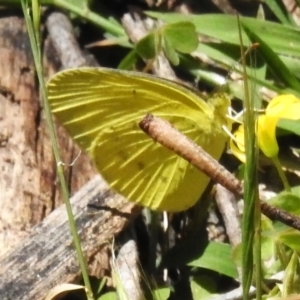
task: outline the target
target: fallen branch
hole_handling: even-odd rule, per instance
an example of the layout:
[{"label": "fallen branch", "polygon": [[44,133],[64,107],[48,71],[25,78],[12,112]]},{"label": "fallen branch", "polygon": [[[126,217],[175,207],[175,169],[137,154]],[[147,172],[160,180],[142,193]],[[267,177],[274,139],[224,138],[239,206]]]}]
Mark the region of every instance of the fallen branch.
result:
[{"label": "fallen branch", "polygon": [[[9,300],[13,299],[24,300],[35,300],[42,299],[52,287],[60,283],[71,282],[77,278],[80,272],[70,234],[66,211],[64,205],[54,211],[41,223],[33,228],[31,234],[17,247],[4,256],[0,258],[0,295],[1,300]],[[85,256],[90,258],[94,255],[135,218],[141,209],[121,196],[114,193],[109,190],[107,185],[100,176],[96,176],[71,198],[74,216],[77,226]]]},{"label": "fallen branch", "polygon": [[[139,124],[140,128],[154,140],[180,156],[211,178],[215,182],[219,183],[235,195],[242,196],[243,192],[243,188],[242,184],[233,174],[228,171],[216,160],[207,153],[202,148],[176,129],[167,121],[158,117],[148,114],[143,118]],[[264,201],[260,200],[260,207],[263,214],[272,220],[276,220],[281,222],[288,226],[300,231],[300,218],[291,214],[288,212],[270,205]]]}]

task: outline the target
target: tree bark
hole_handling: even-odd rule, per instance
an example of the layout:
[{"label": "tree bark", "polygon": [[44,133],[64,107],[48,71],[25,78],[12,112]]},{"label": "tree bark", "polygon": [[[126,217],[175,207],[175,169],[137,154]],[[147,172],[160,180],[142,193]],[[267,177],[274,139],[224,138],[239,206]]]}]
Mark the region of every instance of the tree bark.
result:
[{"label": "tree bark", "polygon": [[[53,155],[47,127],[45,122],[42,105],[39,99],[38,89],[28,36],[25,24],[20,12],[1,10],[0,21],[0,68],[1,72],[0,81],[0,171],[0,256],[15,245],[24,237],[28,235],[32,226],[38,223],[53,210],[61,204],[60,188],[57,183],[56,172],[56,166]],[[69,185],[69,189],[72,194],[97,173],[88,156],[82,153],[74,166],[69,167],[80,150],[73,143],[66,133],[64,129],[60,127],[58,133],[62,162],[66,164],[65,171]],[[57,69],[58,64],[55,60],[49,61],[49,57],[55,57],[51,51],[50,43],[45,43],[45,50],[48,54],[44,60],[46,75],[53,74]]]},{"label": "tree bark", "polygon": [[[80,272],[67,219],[65,207],[61,206],[52,213],[41,223],[33,228],[31,234],[16,247],[0,260],[0,300],[7,300],[38,300],[43,299],[54,286],[68,282],[72,282],[77,279]],[[83,252],[89,263],[95,262],[97,253],[111,243],[111,237],[117,234],[134,219],[141,209],[133,203],[128,201],[123,197],[112,192],[100,176],[96,176],[71,198],[73,212],[81,242]]]}]

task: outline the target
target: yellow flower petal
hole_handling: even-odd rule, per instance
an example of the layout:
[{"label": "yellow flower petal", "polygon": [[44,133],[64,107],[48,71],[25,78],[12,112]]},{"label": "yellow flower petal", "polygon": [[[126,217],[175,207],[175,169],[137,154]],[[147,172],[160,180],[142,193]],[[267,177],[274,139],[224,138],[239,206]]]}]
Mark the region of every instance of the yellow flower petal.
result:
[{"label": "yellow flower petal", "polygon": [[230,139],[230,145],[229,145],[232,152],[239,160],[245,163],[246,160],[245,155],[244,135],[244,129],[243,125],[240,125],[238,129],[233,133],[234,137],[234,139]]},{"label": "yellow flower petal", "polygon": [[257,128],[258,143],[260,148],[264,153],[268,157],[273,157],[278,154],[279,148],[276,139],[276,127],[277,123],[280,118],[285,119],[299,119],[300,105],[300,100],[293,95],[281,95],[274,98],[269,104],[266,109],[266,113],[258,118],[258,130]]},{"label": "yellow flower petal", "polygon": [[261,115],[258,119],[257,134],[259,147],[267,157],[273,157],[277,155],[279,150],[278,145],[276,139],[276,125],[278,121],[279,118],[275,116],[276,117],[268,117],[265,115]]},{"label": "yellow flower petal", "polygon": [[240,125],[238,129],[235,131],[234,135],[236,143],[239,149],[241,149],[241,151],[245,152],[244,137],[244,126],[242,125]]},{"label": "yellow flower petal", "polygon": [[[264,114],[258,117],[257,128],[258,145],[263,152],[267,157],[273,157],[277,156],[279,149],[276,138],[276,126],[279,119],[285,119],[296,120],[300,119],[300,99],[299,99],[293,95],[281,95],[274,98],[268,105]],[[234,155],[238,157],[242,162],[245,162],[244,132],[243,126],[240,126],[238,130],[234,133],[235,141],[236,142],[230,141],[230,147]]]},{"label": "yellow flower petal", "polygon": [[276,116],[283,119],[285,118],[287,119],[291,119],[295,120],[299,119],[300,99],[299,99],[293,95],[281,95],[276,97],[268,104],[268,105],[266,109],[266,114],[268,117],[271,116]]}]

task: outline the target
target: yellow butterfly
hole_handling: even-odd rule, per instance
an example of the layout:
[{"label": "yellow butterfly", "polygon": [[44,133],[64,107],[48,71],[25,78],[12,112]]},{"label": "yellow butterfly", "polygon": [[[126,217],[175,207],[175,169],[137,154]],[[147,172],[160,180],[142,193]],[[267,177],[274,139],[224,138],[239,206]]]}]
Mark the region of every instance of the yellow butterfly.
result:
[{"label": "yellow butterfly", "polygon": [[201,146],[216,159],[219,159],[224,149],[227,137],[222,129],[222,125],[230,126],[226,116],[229,100],[225,95],[213,98],[206,103],[194,90],[164,79],[141,73],[103,68],[81,68],[63,71],[55,75],[48,83],[48,97],[53,112],[78,144],[91,155],[99,171],[111,186],[115,190],[137,204],[148,207],[154,210],[181,211],[193,206],[201,195],[209,182],[209,178],[174,153],[155,142],[140,129],[138,124],[146,114],[150,113],[167,120],[175,127]]}]

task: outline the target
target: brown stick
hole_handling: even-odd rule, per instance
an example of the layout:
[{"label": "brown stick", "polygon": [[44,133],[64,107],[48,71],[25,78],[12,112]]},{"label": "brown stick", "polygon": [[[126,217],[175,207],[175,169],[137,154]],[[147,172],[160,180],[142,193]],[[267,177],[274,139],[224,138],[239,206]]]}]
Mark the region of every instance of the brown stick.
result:
[{"label": "brown stick", "polygon": [[[220,184],[236,195],[242,195],[242,183],[231,173],[222,166],[198,145],[184,135],[176,129],[167,121],[154,116],[148,113],[139,124],[141,129],[153,139],[170,150],[174,152],[189,162],[212,179],[214,181]],[[297,217],[287,212],[272,206],[261,200],[261,212],[272,220],[277,220],[295,229],[300,230],[300,219]]]},{"label": "brown stick", "polygon": [[214,181],[219,183],[235,194],[241,194],[242,190],[242,185],[238,179],[236,178],[216,160],[200,147],[187,137],[177,130],[167,121],[149,114],[148,113],[140,123],[140,128],[152,138],[170,150],[174,152],[186,160],[201,171],[208,176]]},{"label": "brown stick", "polygon": [[[59,283],[70,282],[74,280],[79,274],[79,269],[70,233],[64,204],[52,213],[41,223],[33,228],[32,232],[29,237],[25,239],[21,245],[5,255],[0,262],[0,290],[1,300],[9,300],[13,299],[24,300],[36,300],[44,298],[47,293],[51,288]],[[113,193],[109,190],[107,185],[100,176],[96,176],[77,193],[71,198],[71,202],[75,219],[82,244],[82,247],[86,257],[93,257],[97,251],[108,244],[112,237],[118,234],[127,225],[134,219],[141,209],[133,203],[127,201],[121,196]]]}]

